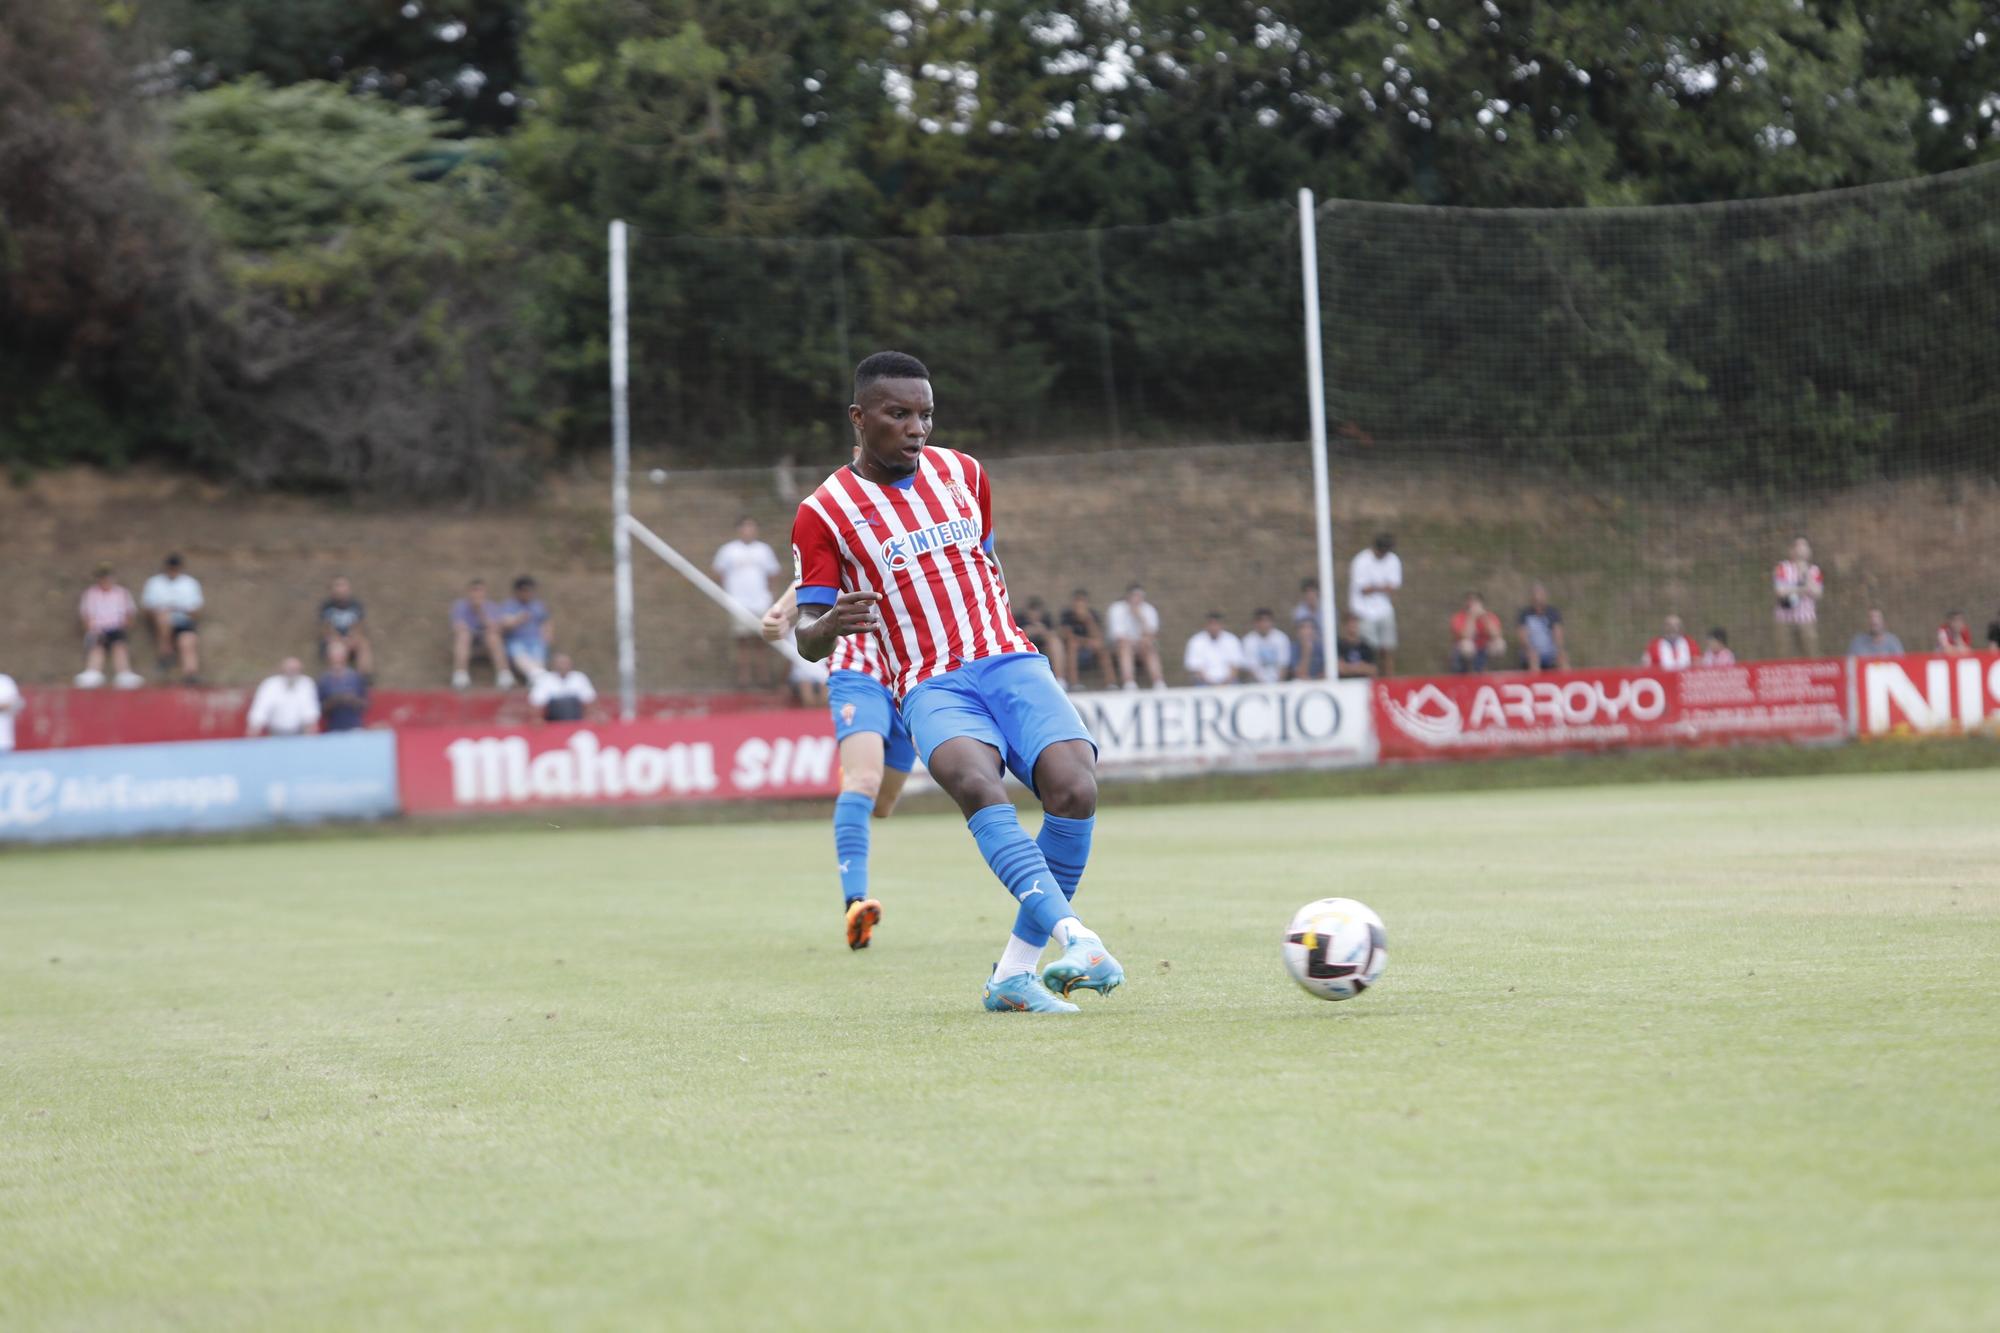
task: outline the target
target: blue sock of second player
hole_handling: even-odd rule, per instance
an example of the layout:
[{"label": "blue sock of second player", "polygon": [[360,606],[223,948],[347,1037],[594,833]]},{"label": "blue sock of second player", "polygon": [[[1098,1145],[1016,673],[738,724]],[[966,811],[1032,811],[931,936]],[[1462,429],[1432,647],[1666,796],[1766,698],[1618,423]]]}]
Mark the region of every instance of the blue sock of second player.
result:
[{"label": "blue sock of second player", "polygon": [[1002,803],[981,809],[968,820],[968,827],[988,864],[1013,896],[1020,902],[1021,912],[1045,942],[1054,926],[1070,914],[1068,899],[1061,891],[1040,847],[1023,830],[1013,805]]},{"label": "blue sock of second player", "polygon": [[[1041,828],[1035,841],[1063,893],[1065,901],[1073,900],[1089,857],[1094,827],[1094,815],[1083,819],[1072,819],[1045,813]],[[1048,933],[1036,927],[1024,906],[1018,914],[1013,934],[1027,943],[1039,947],[1047,943]]]},{"label": "blue sock of second player", "polygon": [[869,823],[874,803],[872,797],[856,792],[844,792],[836,799],[833,819],[835,847],[844,899],[849,903],[868,896],[868,862],[871,832]]}]

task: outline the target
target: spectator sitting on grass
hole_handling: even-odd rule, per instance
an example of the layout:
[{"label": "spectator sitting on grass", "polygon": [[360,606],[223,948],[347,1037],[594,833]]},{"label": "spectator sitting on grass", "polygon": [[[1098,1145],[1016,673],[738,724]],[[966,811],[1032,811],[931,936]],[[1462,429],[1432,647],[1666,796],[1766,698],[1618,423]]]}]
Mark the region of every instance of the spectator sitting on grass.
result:
[{"label": "spectator sitting on grass", "polygon": [[1259,608],[1254,612],[1252,630],[1242,638],[1243,648],[1249,678],[1260,683],[1276,683],[1287,678],[1294,661],[1291,641],[1284,633],[1276,628],[1274,615],[1269,608]]},{"label": "spectator sitting on grass", "polygon": [[1970,654],[1974,651],[1969,624],[1965,612],[1952,609],[1938,629],[1936,641],[1938,651],[1954,656]]},{"label": "spectator sitting on grass", "polygon": [[0,672],[0,753],[7,753],[15,748],[16,718],[23,706],[23,697],[14,679],[4,672]]},{"label": "spectator sitting on grass", "polygon": [[1342,618],[1339,636],[1336,643],[1337,672],[1340,678],[1374,677],[1379,673],[1378,661],[1374,649],[1361,638],[1359,617],[1350,612]]},{"label": "spectator sitting on grass", "polygon": [[1849,655],[1856,657],[1871,657],[1903,654],[1905,650],[1899,638],[1887,629],[1884,613],[1879,608],[1871,608],[1867,614],[1867,629],[1851,638],[1848,650]]},{"label": "spectator sitting on grass", "polygon": [[509,667],[501,629],[500,608],[487,601],[485,580],[476,577],[468,583],[465,596],[455,601],[449,611],[453,640],[453,661],[452,688],[467,689],[470,684],[469,668],[477,650],[482,650],[495,672],[495,685],[502,689],[510,688],[516,681]]},{"label": "spectator sitting on grass", "polygon": [[199,636],[198,619],[205,603],[200,582],[185,571],[182,556],[172,552],[163,559],[162,571],[149,577],[141,590],[140,605],[146,612],[152,628],[159,669],[163,676],[178,667],[184,684],[199,684]]},{"label": "spectator sitting on grass", "polygon": [[1245,662],[1241,641],[1226,629],[1225,619],[1219,611],[1210,611],[1206,617],[1204,628],[1189,638],[1184,653],[1184,666],[1194,684],[1215,686],[1233,683],[1244,668]]},{"label": "spectator sitting on grass", "polygon": [[1568,664],[1561,612],[1549,603],[1547,588],[1538,582],[1531,586],[1531,600],[1517,615],[1524,668],[1532,673],[1547,670],[1568,670]]},{"label": "spectator sitting on grass", "polygon": [[320,709],[327,732],[360,729],[368,704],[368,686],[364,677],[349,664],[347,649],[343,643],[331,642],[326,645],[327,669],[320,675],[317,685]]},{"label": "spectator sitting on grass", "polygon": [[531,576],[523,575],[514,580],[512,597],[499,608],[499,623],[505,649],[506,663],[518,675],[531,681],[546,667],[553,636],[552,618],[547,606],[537,597],[537,583]]},{"label": "spectator sitting on grass", "polygon": [[303,674],[303,664],[298,657],[288,657],[281,662],[279,672],[262,681],[254,694],[247,720],[247,735],[296,736],[315,730],[321,716],[319,694],[314,681]]},{"label": "spectator sitting on grass", "polygon": [[1450,670],[1455,673],[1473,673],[1486,671],[1489,661],[1497,661],[1504,657],[1506,645],[1505,632],[1498,616],[1487,609],[1480,594],[1474,591],[1467,593],[1461,609],[1450,618],[1449,626],[1453,647],[1450,658]]},{"label": "spectator sitting on grass", "polygon": [[84,688],[94,688],[104,685],[107,656],[113,672],[113,684],[119,688],[134,688],[144,683],[143,679],[131,670],[129,640],[130,623],[138,610],[130,591],[116,582],[111,564],[101,562],[94,571],[94,582],[86,588],[79,602],[79,616],[84,634],[86,657],[84,669],[75,679],[75,685]]},{"label": "spectator sitting on grass", "polygon": [[1664,670],[1684,670],[1694,664],[1695,656],[1693,642],[1684,634],[1681,617],[1671,614],[1665,618],[1662,635],[1651,641],[1642,657],[1642,664]]},{"label": "spectator sitting on grass", "polygon": [[596,692],[587,676],[575,668],[571,655],[559,651],[553,657],[550,669],[539,674],[530,688],[529,703],[540,712],[546,722],[574,722],[584,719],[586,708],[596,700]]},{"label": "spectator sitting on grass", "polygon": [[1327,659],[1324,646],[1319,637],[1320,627],[1316,620],[1295,621],[1295,647],[1293,679],[1312,680],[1325,678]]},{"label": "spectator sitting on grass", "polygon": [[329,594],[319,607],[320,651],[323,660],[331,643],[338,642],[347,648],[350,661],[364,676],[373,676],[372,646],[365,624],[365,612],[361,603],[353,596],[350,580],[344,576],[335,576],[329,586]]},{"label": "spectator sitting on grass", "polygon": [[1736,657],[1729,646],[1726,628],[1718,627],[1711,628],[1699,664],[1704,667],[1724,667],[1736,665]]},{"label": "spectator sitting on grass", "polygon": [[1292,612],[1293,625],[1308,621],[1318,624],[1320,620],[1320,586],[1317,578],[1307,577],[1300,582],[1300,597]]},{"label": "spectator sitting on grass", "polygon": [[1066,642],[1041,597],[1032,595],[1026,601],[1017,622],[1032,645],[1049,660],[1052,672],[1058,680],[1067,683],[1071,680],[1067,668]]},{"label": "spectator sitting on grass", "polygon": [[1150,684],[1155,688],[1165,688],[1165,679],[1157,642],[1160,626],[1158,610],[1146,599],[1142,586],[1136,582],[1128,586],[1125,597],[1108,608],[1106,619],[1107,639],[1116,658],[1122,687],[1129,690],[1137,688],[1137,672],[1140,665],[1145,667]]},{"label": "spectator sitting on grass", "polygon": [[1106,689],[1116,686],[1112,659],[1106,647],[1101,621],[1091,606],[1087,589],[1073,589],[1071,602],[1058,619],[1064,637],[1070,671],[1069,685],[1078,686],[1084,673],[1100,672]]}]

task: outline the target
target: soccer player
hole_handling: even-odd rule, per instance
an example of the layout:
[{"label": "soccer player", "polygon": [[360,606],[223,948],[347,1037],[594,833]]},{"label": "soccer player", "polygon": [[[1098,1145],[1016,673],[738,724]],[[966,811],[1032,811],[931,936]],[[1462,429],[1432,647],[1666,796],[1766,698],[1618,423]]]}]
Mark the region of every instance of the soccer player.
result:
[{"label": "soccer player", "polygon": [[[860,453],[800,504],[793,531],[801,655],[824,660],[843,636],[875,636],[914,742],[933,779],[957,803],[984,858],[1018,903],[1016,923],[985,988],[984,1007],[994,1011],[1070,1013],[1079,1011],[1063,997],[1085,988],[1107,994],[1124,980],[1123,969],[1075,914],[1071,903],[1087,861],[1094,825],[1096,751],[1069,698],[1013,620],[993,545],[990,485],[982,467],[967,455],[931,445],[935,400],[928,370],[907,354],[881,351],[857,366],[849,415]],[[1001,782],[1009,769],[1035,792],[1046,813],[1037,838],[1027,836]],[[1036,966],[1051,937],[1063,951],[1037,977]]]},{"label": "soccer player", "polygon": [[[850,635],[836,639],[829,659],[828,703],[834,722],[841,773],[841,791],[835,802],[833,825],[836,860],[843,894],[847,941],[851,950],[868,948],[883,905],[869,893],[870,818],[887,818],[895,806],[915,760],[915,750],[888,684],[879,642],[870,635]],[[762,617],[762,635],[769,642],[778,642],[792,633],[799,617],[796,581]]]}]

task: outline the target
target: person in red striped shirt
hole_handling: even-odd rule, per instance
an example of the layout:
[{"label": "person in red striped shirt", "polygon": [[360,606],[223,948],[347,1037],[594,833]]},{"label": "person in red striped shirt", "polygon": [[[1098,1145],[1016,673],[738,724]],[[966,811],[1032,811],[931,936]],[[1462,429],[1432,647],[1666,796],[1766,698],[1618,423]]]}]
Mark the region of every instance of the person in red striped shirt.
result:
[{"label": "person in red striped shirt", "polygon": [[1974,650],[1969,623],[1964,611],[1952,610],[1937,631],[1936,641],[1938,650],[1949,655],[1971,654]]},{"label": "person in red striped shirt", "polygon": [[[913,740],[932,778],[957,803],[984,858],[1019,905],[1014,928],[985,988],[984,1007],[997,1012],[1075,1013],[1066,996],[1081,988],[1107,994],[1125,980],[1123,970],[1072,907],[1094,833],[1096,748],[1067,694],[1015,622],[993,540],[991,487],[986,472],[972,457],[931,444],[936,402],[929,370],[913,356],[879,351],[856,367],[849,417],[860,452],[800,504],[793,527],[801,656],[824,661],[846,636],[874,636]],[[1046,812],[1037,838],[1028,838],[1001,782],[1009,770],[1035,793]],[[1063,952],[1036,976],[1041,952],[1052,938]]]},{"label": "person in red striped shirt", "polygon": [[1824,580],[1821,568],[1812,562],[1811,544],[1802,535],[1794,540],[1789,558],[1779,562],[1773,570],[1774,612],[1780,655],[1809,658],[1818,656],[1817,605],[1824,592]]},{"label": "person in red striped shirt", "polygon": [[1651,641],[1642,659],[1642,664],[1664,670],[1685,670],[1695,662],[1695,650],[1692,641],[1685,635],[1681,617],[1671,614],[1665,618],[1663,634]]}]

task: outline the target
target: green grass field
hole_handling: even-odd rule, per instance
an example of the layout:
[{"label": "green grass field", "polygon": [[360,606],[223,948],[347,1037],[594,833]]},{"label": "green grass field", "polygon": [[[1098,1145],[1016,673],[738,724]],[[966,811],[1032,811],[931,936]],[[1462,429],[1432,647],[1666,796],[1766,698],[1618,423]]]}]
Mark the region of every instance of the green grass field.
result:
[{"label": "green grass field", "polygon": [[[1996,1329],[2000,1312],[2000,769],[1986,771],[1107,810],[1081,904],[1129,968],[1129,987],[1066,1020],[983,1014],[978,990],[1012,915],[955,819],[924,815],[877,826],[878,888],[889,910],[873,951],[853,956],[840,943],[828,836],[818,823],[514,832],[38,852],[0,857],[0,1329],[969,1328]],[[1364,898],[1387,918],[1392,956],[1381,986],[1345,1005],[1311,1001],[1280,970],[1276,936],[1296,904],[1334,891]]]}]

